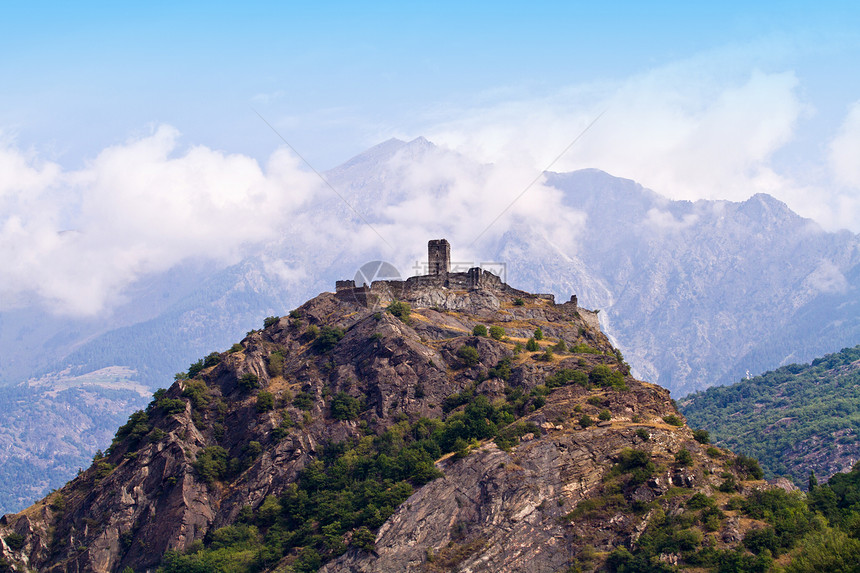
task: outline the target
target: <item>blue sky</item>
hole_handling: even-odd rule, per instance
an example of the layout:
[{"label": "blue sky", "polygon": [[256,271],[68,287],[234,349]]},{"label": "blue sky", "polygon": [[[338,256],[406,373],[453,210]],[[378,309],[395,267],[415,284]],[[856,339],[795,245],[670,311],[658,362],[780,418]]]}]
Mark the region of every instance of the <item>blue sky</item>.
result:
[{"label": "blue sky", "polygon": [[[0,256],[0,310],[23,300],[44,300],[69,313],[96,314],[137,278],[172,267],[189,257],[224,253],[224,265],[252,246],[274,239],[318,190],[319,183],[255,113],[259,112],[318,170],[328,169],[390,136],[408,140],[421,135],[468,158],[497,166],[492,190],[461,185],[469,200],[481,196],[483,210],[499,211],[599,114],[601,119],[551,168],[561,171],[593,166],[635,180],[671,198],[744,200],[757,192],[768,192],[829,230],[860,228],[860,10],[854,2],[660,2],[403,3],[35,2],[5,5],[0,20]],[[471,176],[448,165],[451,182]],[[417,166],[415,181],[425,180],[429,168]],[[195,216],[203,204],[207,217]],[[261,216],[263,208],[280,216]]]},{"label": "blue sky", "polygon": [[390,135],[414,136],[446,116],[446,110],[547,96],[567,87],[598,81],[617,81],[698,54],[735,48],[734,66],[797,72],[804,93],[815,106],[820,129],[835,128],[849,104],[860,97],[858,10],[847,2],[812,8],[812,3],[567,2],[531,3],[296,3],[155,2],[142,4],[33,2],[6,6],[0,26],[0,71],[5,83],[0,98],[0,128],[24,147],[34,146],[68,165],[145,130],[153,123],[168,123],[183,132],[185,144],[201,144],[263,158],[278,144],[249,108],[254,107],[269,117],[314,164],[326,169]]}]

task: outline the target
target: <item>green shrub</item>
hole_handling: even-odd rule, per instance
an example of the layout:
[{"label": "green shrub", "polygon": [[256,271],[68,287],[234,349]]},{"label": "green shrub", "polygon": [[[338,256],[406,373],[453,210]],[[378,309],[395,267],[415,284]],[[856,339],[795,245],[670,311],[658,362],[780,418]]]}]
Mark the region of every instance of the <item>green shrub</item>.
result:
[{"label": "green shrub", "polygon": [[213,352],[205,357],[203,364],[203,368],[208,368],[216,365],[221,362],[222,356],[217,352]]},{"label": "green shrub", "polygon": [[23,535],[13,532],[4,537],[4,540],[10,549],[17,551],[23,548],[25,542],[25,538]]},{"label": "green shrub", "polygon": [[216,445],[204,448],[199,454],[193,466],[202,480],[209,484],[226,476],[228,470],[229,454],[224,448]]},{"label": "green shrub", "polygon": [[682,419],[676,415],[671,414],[663,417],[664,422],[670,425],[679,427],[685,425]]},{"label": "green shrub", "polygon": [[489,336],[495,340],[501,340],[506,334],[505,329],[500,326],[494,325],[489,328]]},{"label": "green shrub", "polygon": [[559,353],[563,353],[567,352],[567,346],[564,340],[559,340],[557,344],[551,347],[554,351]]},{"label": "green shrub", "polygon": [[710,457],[715,458],[719,458],[722,454],[721,452],[718,448],[711,446],[706,449],[706,454]]},{"label": "green shrub", "polygon": [[646,430],[643,428],[638,428],[635,433],[638,437],[644,441],[648,441],[650,438],[650,433]]},{"label": "green shrub", "polygon": [[649,452],[625,448],[619,454],[617,458],[617,462],[611,471],[609,475],[630,474],[630,483],[635,485],[643,483],[649,479],[656,471],[656,465],[651,461]]},{"label": "green shrub", "polygon": [[338,327],[323,326],[320,330],[318,337],[313,341],[313,347],[317,352],[322,353],[326,352],[334,348],[339,341],[344,337],[345,331]]},{"label": "green shrub", "polygon": [[269,316],[264,319],[263,326],[264,328],[268,328],[272,326],[278,322],[280,318],[279,316]]},{"label": "green shrub", "polygon": [[200,359],[190,365],[188,370],[187,377],[189,378],[193,378],[199,374],[204,368],[204,360]]},{"label": "green shrub", "polygon": [[180,399],[163,398],[156,403],[156,406],[168,414],[177,414],[185,411],[185,402]]},{"label": "green shrub", "polygon": [[582,386],[588,386],[588,376],[583,372],[579,370],[573,370],[569,368],[562,368],[546,379],[546,386],[549,388],[558,388],[572,384],[578,384]]},{"label": "green shrub", "polygon": [[163,430],[159,428],[155,428],[148,434],[147,438],[150,443],[158,443],[166,437],[167,433]]},{"label": "green shrub", "polygon": [[718,486],[718,490],[724,493],[733,493],[739,491],[739,486],[734,476],[729,473],[724,479],[724,481]]},{"label": "green shrub", "polygon": [[535,338],[531,337],[533,338],[529,338],[526,344],[525,349],[530,352],[534,352],[539,350],[540,348],[539,344],[538,343]]},{"label": "green shrub", "polygon": [[[139,410],[131,414],[127,422],[118,429],[112,442],[109,452],[122,442],[126,441],[129,451],[136,450],[142,438],[150,432],[151,428],[148,414],[143,411]],[[185,402],[178,399],[169,401],[178,403],[183,412],[185,408]],[[167,399],[163,399],[160,403],[164,403]]]},{"label": "green shrub", "polygon": [[457,356],[465,367],[472,367],[478,364],[480,359],[478,351],[475,347],[468,345],[462,345],[457,352]]},{"label": "green shrub", "polygon": [[579,424],[584,428],[591,427],[594,423],[594,422],[592,418],[586,414],[582,416],[579,420]]},{"label": "green shrub", "polygon": [[540,327],[539,327],[534,330],[533,335],[534,339],[538,341],[542,340],[543,338],[543,333]]},{"label": "green shrub", "polygon": [[406,324],[410,324],[411,306],[407,302],[395,301],[390,304],[386,309],[386,310]]},{"label": "green shrub", "polygon": [[607,421],[611,420],[611,414],[609,410],[605,409],[599,413],[598,418],[599,420],[603,421]]},{"label": "green shrub", "polygon": [[568,369],[560,369],[546,379],[546,386],[550,388],[555,388],[565,386],[569,384],[579,384],[585,387],[588,387],[588,376],[583,372],[578,370]]},{"label": "green shrub", "polygon": [[521,298],[515,298],[513,304],[516,306],[524,306],[525,303],[523,299]]},{"label": "green shrub", "polygon": [[579,343],[570,347],[569,348],[570,352],[577,354],[600,354],[600,351],[586,344],[582,343]]},{"label": "green shrub", "polygon": [[[185,388],[183,389],[182,396],[188,398],[194,408],[199,409],[204,408],[209,402],[208,388],[204,382],[200,380],[189,380],[185,382]],[[184,403],[182,408],[184,411]]]},{"label": "green shrub", "polygon": [[241,343],[234,343],[230,348],[228,351],[229,354],[240,352],[245,349]]},{"label": "green shrub", "polygon": [[293,398],[292,405],[297,408],[308,411],[312,409],[315,399],[313,395],[307,392],[302,392],[298,394]]},{"label": "green shrub", "polygon": [[715,502],[707,496],[701,493],[696,493],[687,501],[686,506],[691,509],[701,509],[715,506]]},{"label": "green shrub", "polygon": [[267,370],[270,376],[275,377],[281,376],[283,373],[284,360],[285,358],[283,352],[280,350],[276,350],[269,355],[267,359]]},{"label": "green shrub", "polygon": [[732,464],[738,471],[756,480],[763,479],[763,472],[757,460],[754,458],[742,455],[738,455],[733,461]]},{"label": "green shrub", "polygon": [[589,382],[594,385],[601,387],[611,387],[617,390],[627,390],[627,386],[624,380],[624,376],[619,372],[615,371],[604,365],[598,365],[593,368],[589,374]]},{"label": "green shrub", "polygon": [[697,429],[693,431],[693,436],[696,441],[702,444],[706,444],[710,443],[710,439],[709,432],[703,429]]},{"label": "green shrub", "polygon": [[540,361],[547,362],[551,362],[554,357],[553,351],[549,347],[545,349],[543,354],[537,356],[536,359]]},{"label": "green shrub", "polygon": [[475,337],[476,336],[486,337],[488,333],[486,326],[479,324],[474,327],[472,333]]},{"label": "green shrub", "polygon": [[499,378],[503,380],[508,380],[512,373],[511,366],[511,357],[507,357],[500,360],[495,367],[489,369],[487,373],[489,378]]},{"label": "green shrub", "polygon": [[314,325],[309,325],[305,331],[304,336],[309,339],[314,339],[318,336],[320,331],[318,327]]},{"label": "green shrub", "polygon": [[850,537],[844,532],[839,529],[827,527],[821,531],[811,533],[802,540],[799,548],[786,568],[784,573],[815,573],[826,572],[853,571],[857,569],[857,565],[860,561],[860,540]]},{"label": "green shrub", "polygon": [[693,459],[691,453],[685,448],[683,448],[675,454],[675,462],[680,465],[685,466],[689,466],[693,464]]},{"label": "green shrub", "polygon": [[357,399],[343,392],[339,392],[331,399],[330,409],[332,417],[339,420],[353,420],[358,418],[361,408],[361,402]]},{"label": "green shrub", "polygon": [[375,549],[375,543],[376,535],[369,530],[368,528],[363,526],[354,531],[350,544],[359,549],[361,549],[367,552],[373,552]]},{"label": "green shrub", "polygon": [[270,392],[264,391],[258,393],[256,401],[256,410],[261,413],[263,412],[270,411],[274,409],[274,396]]},{"label": "green shrub", "polygon": [[239,377],[238,384],[239,388],[245,391],[250,391],[259,387],[260,384],[259,379],[255,374],[251,373],[246,373]]},{"label": "green shrub", "polygon": [[541,432],[540,428],[534,423],[521,421],[510,425],[500,431],[498,436],[496,437],[495,442],[502,450],[508,450],[519,443],[521,437],[529,433],[540,436]]}]

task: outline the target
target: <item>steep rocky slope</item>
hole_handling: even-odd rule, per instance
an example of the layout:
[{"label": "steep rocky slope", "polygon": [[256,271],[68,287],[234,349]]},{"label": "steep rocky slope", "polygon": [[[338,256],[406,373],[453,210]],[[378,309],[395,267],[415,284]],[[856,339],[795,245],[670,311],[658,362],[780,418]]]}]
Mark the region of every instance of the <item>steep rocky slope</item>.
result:
[{"label": "steep rocky slope", "polygon": [[[383,287],[374,297],[359,288],[322,294],[225,351],[209,355],[122,426],[108,452],[71,482],[28,509],[0,519],[2,566],[51,572],[98,571],[208,570],[329,571],[555,571],[570,566],[598,567],[614,548],[631,547],[669,514],[694,516],[686,529],[714,552],[737,545],[743,530],[761,523],[716,510],[720,518],[696,526],[698,513],[683,508],[696,492],[706,494],[712,506],[743,486],[749,468],[725,452],[702,446],[680,419],[666,390],[637,380],[597,326],[596,312],[515,290],[489,277],[463,289],[478,274]],[[662,560],[675,562],[683,556],[670,551]]]}]

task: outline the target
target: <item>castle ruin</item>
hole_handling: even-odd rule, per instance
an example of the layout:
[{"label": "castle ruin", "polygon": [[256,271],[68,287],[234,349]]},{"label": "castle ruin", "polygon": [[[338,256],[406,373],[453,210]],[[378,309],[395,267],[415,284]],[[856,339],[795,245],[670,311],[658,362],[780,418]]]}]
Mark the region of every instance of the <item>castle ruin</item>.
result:
[{"label": "castle ruin", "polygon": [[440,239],[438,240],[430,240],[428,244],[428,259],[429,275],[447,275],[450,271],[450,245],[446,239]]},{"label": "castle ruin", "polygon": [[[469,268],[467,272],[451,272],[450,243],[444,239],[428,241],[428,274],[410,277],[405,280],[376,280],[369,284],[356,285],[356,280],[336,280],[336,297],[340,300],[370,308],[380,308],[398,300],[408,302],[416,307],[435,308],[446,310],[464,309],[476,305],[490,304],[498,308],[500,304],[499,297],[546,300],[555,305],[554,294],[533,294],[510,287],[495,274],[480,267]],[[569,300],[561,305],[568,311],[577,312],[588,321],[597,325],[597,312],[579,308],[575,294]]]}]

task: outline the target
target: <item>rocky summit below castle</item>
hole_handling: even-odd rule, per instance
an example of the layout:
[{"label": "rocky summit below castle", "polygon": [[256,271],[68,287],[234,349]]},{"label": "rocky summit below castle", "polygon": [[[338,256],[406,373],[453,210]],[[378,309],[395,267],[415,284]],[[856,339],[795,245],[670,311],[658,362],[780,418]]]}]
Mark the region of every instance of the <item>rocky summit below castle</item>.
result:
[{"label": "rocky summit below castle", "polygon": [[[225,352],[214,352],[194,364],[118,430],[112,445],[75,479],[26,510],[0,519],[0,570],[59,572],[229,571],[326,572],[539,571],[594,570],[613,560],[650,559],[655,563],[676,562],[697,548],[719,555],[737,548],[745,530],[762,524],[724,507],[731,494],[766,486],[744,460],[706,444],[686,426],[665,389],[632,378],[622,356],[599,330],[595,312],[579,308],[575,299],[557,305],[551,297],[516,290],[484,270],[449,273],[443,257],[448,248],[437,242],[437,263],[431,243],[431,274],[402,281],[380,281],[358,287],[345,281],[281,317],[272,317]],[[685,549],[654,554],[643,541],[666,525],[667,516],[685,516]]]}]

